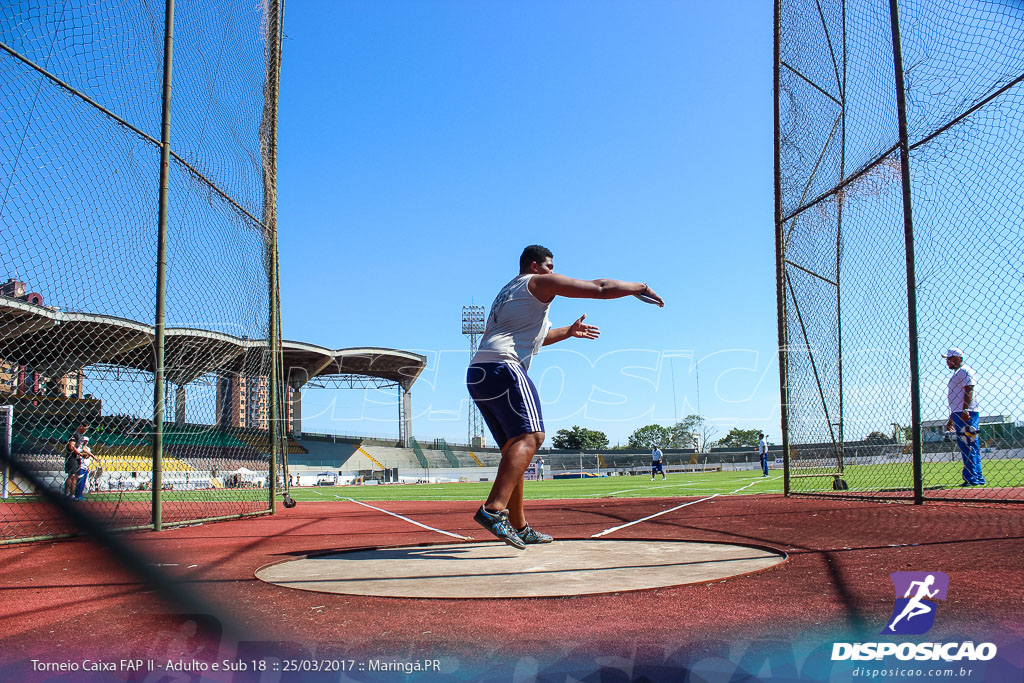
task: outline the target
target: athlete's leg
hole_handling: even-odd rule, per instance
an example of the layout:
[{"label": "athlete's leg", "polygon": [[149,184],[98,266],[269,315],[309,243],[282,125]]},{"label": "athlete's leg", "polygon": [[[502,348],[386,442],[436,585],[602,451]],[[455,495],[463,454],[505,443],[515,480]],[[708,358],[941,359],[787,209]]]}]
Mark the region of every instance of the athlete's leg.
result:
[{"label": "athlete's leg", "polygon": [[523,476],[529,464],[532,460],[537,450],[543,443],[545,436],[544,432],[530,432],[510,438],[502,449],[502,455],[495,481],[485,505],[486,510],[497,511],[508,509],[509,504],[518,485],[520,489],[520,496],[519,503],[521,507],[521,491]]},{"label": "athlete's leg", "polygon": [[521,479],[515,488],[508,502],[507,507],[509,511],[509,520],[516,529],[521,529],[527,524],[523,507],[523,482]]}]

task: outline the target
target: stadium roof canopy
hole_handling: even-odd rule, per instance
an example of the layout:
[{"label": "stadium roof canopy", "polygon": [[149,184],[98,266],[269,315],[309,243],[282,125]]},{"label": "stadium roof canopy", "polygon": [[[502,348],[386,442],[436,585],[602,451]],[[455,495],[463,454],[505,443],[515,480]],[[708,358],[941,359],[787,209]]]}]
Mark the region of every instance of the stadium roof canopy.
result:
[{"label": "stadium roof canopy", "polygon": [[[129,320],[106,315],[62,312],[53,308],[29,303],[0,295],[0,359],[10,363],[24,364],[45,375],[60,376],[78,368],[100,364],[120,366],[150,372],[155,368],[153,345],[155,337],[154,327]],[[283,366],[288,383],[296,390],[317,376],[358,375],[393,382],[408,390],[424,369],[427,357],[415,353],[393,349],[366,347],[333,350],[302,342],[284,341],[282,345]],[[166,328],[164,352],[167,379],[176,384],[186,384],[209,372],[222,371],[253,375],[266,374],[266,341],[249,339],[208,330],[188,328]]]}]

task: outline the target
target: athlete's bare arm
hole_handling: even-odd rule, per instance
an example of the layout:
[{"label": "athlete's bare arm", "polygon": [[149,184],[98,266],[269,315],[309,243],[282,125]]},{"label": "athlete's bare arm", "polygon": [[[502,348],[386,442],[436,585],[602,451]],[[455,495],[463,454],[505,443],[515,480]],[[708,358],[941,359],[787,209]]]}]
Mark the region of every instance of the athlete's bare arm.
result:
[{"label": "athlete's bare arm", "polygon": [[571,325],[566,327],[552,328],[546,335],[543,345],[547,345],[559,342],[572,337],[590,339],[597,339],[600,334],[599,327],[583,323],[587,315],[584,314]]},{"label": "athlete's bare arm", "polygon": [[588,281],[573,278],[555,273],[535,275],[528,284],[529,291],[539,300],[545,303],[550,302],[556,295],[570,298],[613,299],[643,293],[657,300],[660,308],[664,306],[663,300],[644,283],[628,282],[609,279],[600,279]]}]

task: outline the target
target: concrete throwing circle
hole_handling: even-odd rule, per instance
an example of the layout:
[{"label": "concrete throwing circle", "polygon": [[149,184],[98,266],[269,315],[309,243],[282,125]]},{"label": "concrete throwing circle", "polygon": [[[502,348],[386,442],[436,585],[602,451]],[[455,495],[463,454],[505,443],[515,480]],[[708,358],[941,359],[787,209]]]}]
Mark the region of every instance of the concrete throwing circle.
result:
[{"label": "concrete throwing circle", "polygon": [[523,552],[499,543],[466,543],[353,550],[313,556],[278,563],[258,569],[255,576],[265,582],[293,589],[352,595],[421,598],[496,598],[555,597],[631,591],[718,580],[771,567],[785,560],[786,554],[747,546],[712,543],[660,541],[577,540],[530,546]]}]

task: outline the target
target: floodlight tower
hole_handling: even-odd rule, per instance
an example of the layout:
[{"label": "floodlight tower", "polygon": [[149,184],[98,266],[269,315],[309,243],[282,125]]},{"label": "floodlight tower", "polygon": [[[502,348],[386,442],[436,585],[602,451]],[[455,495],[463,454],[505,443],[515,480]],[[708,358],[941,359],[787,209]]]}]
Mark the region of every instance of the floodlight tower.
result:
[{"label": "floodlight tower", "polygon": [[[471,360],[477,351],[480,337],[483,333],[485,328],[485,306],[471,305],[462,307],[462,334],[469,338]],[[468,442],[471,446],[482,447],[484,442],[483,422],[482,417],[474,403],[470,400],[468,416]]]}]

